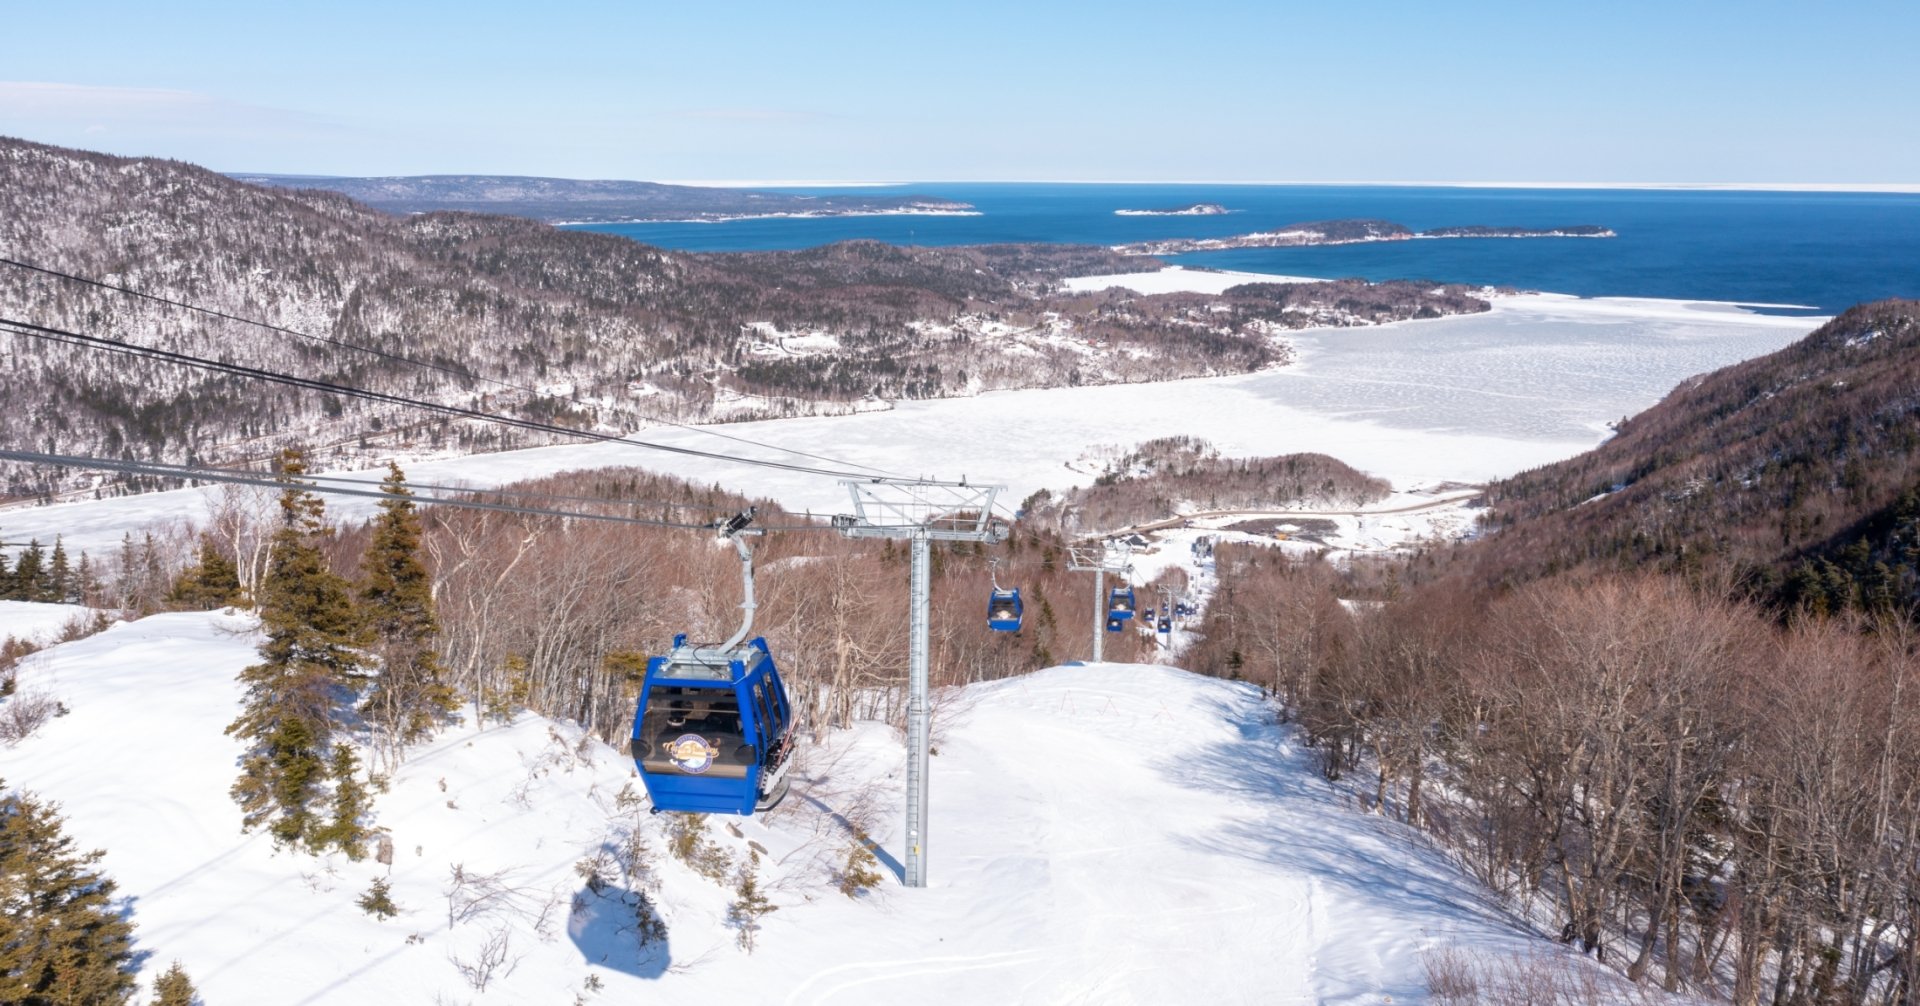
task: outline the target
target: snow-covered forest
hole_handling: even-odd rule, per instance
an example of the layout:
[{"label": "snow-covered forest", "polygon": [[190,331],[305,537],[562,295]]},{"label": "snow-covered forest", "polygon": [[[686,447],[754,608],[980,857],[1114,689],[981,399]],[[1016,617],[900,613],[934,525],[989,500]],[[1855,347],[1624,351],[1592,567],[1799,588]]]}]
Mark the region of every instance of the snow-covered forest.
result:
[{"label": "snow-covered forest", "polygon": [[[662,423],[844,413],[901,399],[936,398],[1006,388],[1126,383],[1256,371],[1291,359],[1283,332],[1318,323],[1360,324],[1486,310],[1486,301],[1433,284],[1305,284],[1208,297],[1064,292],[1057,281],[1067,275],[1138,270],[1140,262],[1097,248],[1037,245],[910,249],[860,241],[795,252],[689,255],[517,218],[443,212],[396,218],[327,192],[259,188],[181,162],[119,158],[0,138],[0,258],[0,318],[384,393],[620,433]],[[552,436],[451,421],[344,394],[308,394],[239,377],[55,344],[11,330],[0,336],[0,370],[9,388],[0,418],[5,442],[58,453],[207,462],[264,461],[295,443],[328,458],[372,460],[398,448],[480,451],[548,441]],[[31,498],[69,488],[59,472],[7,463],[6,495]],[[30,269],[22,264],[124,288],[108,289]]]}]

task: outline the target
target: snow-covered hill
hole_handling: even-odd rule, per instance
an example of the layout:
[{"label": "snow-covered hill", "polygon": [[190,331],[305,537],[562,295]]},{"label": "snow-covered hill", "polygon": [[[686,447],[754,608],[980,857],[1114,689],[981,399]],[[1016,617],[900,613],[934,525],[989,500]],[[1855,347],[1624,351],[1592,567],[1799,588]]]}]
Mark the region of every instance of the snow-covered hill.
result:
[{"label": "snow-covered hill", "polygon": [[[751,956],[738,949],[724,919],[732,892],[665,855],[667,815],[651,817],[620,796],[640,789],[624,754],[534,715],[476,732],[469,723],[413,754],[377,801],[377,823],[391,833],[393,866],[275,851],[265,836],[244,836],[228,793],[240,747],[221,732],[238,704],[234,674],[256,658],[250,618],[214,613],[155,615],[36,655],[21,670],[21,689],[55,695],[72,711],[0,756],[0,777],[62,803],[69,831],[83,847],[101,847],[135,921],[147,979],[178,957],[210,1003],[634,1002],[869,1003],[909,993],[927,1003],[1146,1002],[1367,1003],[1425,1001],[1422,949],[1446,943],[1496,955],[1537,945],[1451,865],[1397,825],[1350,810],[1320,779],[1288,729],[1276,726],[1256,688],[1152,665],[1058,667],[950,694],[937,709],[927,889],[902,889],[896,879],[903,747],[894,731],[873,723],[811,747],[791,797],[774,813],[708,834],[738,864],[755,842],[765,850],[761,878],[776,905]],[[575,864],[623,842],[636,826],[649,843],[667,939],[641,951],[624,924],[622,881],[594,896]],[[882,846],[884,883],[856,901],[835,891],[833,869],[849,844],[848,822],[863,822]],[[381,922],[355,905],[376,877],[389,877],[401,915]],[[483,994],[462,974],[504,939],[506,949]],[[499,877],[495,898],[481,898],[483,876]]]},{"label": "snow-covered hill", "polygon": [[0,600],[0,640],[10,637],[42,646],[57,639],[68,625],[94,616],[93,610],[80,605],[52,604]]}]

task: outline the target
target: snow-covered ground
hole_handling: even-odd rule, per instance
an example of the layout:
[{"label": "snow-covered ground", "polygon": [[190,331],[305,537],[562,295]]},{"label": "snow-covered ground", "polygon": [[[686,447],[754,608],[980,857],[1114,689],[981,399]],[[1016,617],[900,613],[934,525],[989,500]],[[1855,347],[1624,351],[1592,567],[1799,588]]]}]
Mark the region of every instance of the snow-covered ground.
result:
[{"label": "snow-covered ground", "polygon": [[[956,478],[1007,485],[1010,506],[1038,489],[1085,485],[1094,476],[1074,464],[1087,455],[1175,433],[1206,438],[1230,458],[1322,451],[1405,489],[1455,482],[1478,483],[1589,450],[1607,435],[1607,424],[1651,405],[1687,377],[1775,350],[1805,335],[1825,319],[1760,315],[1726,304],[1535,295],[1497,298],[1491,312],[1357,329],[1293,332],[1297,364],[1249,375],[1144,384],[997,392],[966,398],[900,402],[885,411],[725,425],[713,429],[655,428],[640,436],[661,444],[865,473]],[[848,510],[848,494],[835,478],[683,456],[619,445],[589,443],[406,464],[414,481],[489,486],[570,469],[631,463],[776,499],[791,508],[829,514]],[[152,522],[205,519],[204,491],[191,491],[0,512],[0,525],[13,540],[65,534],[68,550],[107,554],[126,532]],[[371,514],[372,503],[334,497],[328,505],[337,514]],[[1168,270],[1203,289],[1226,274]]]},{"label": "snow-covered ground", "polygon": [[1158,271],[1068,278],[1062,284],[1070,292],[1090,292],[1120,287],[1142,294],[1188,292],[1218,295],[1231,287],[1251,283],[1281,283],[1324,282],[1316,278],[1232,271],[1195,270],[1179,266],[1171,266]]},{"label": "snow-covered ground", "polygon": [[94,610],[80,605],[50,604],[0,600],[0,640],[10,637],[43,645],[57,639],[68,624],[94,617]]},{"label": "snow-covered ground", "polygon": [[[237,708],[236,672],[258,658],[247,618],[213,613],[157,615],[36,655],[22,670],[22,686],[53,693],[72,711],[0,756],[0,777],[61,803],[69,832],[83,848],[101,847],[132,913],[149,977],[178,958],[211,1004],[566,1002],[598,980],[582,1002],[870,1003],[907,995],[927,1003],[1369,1003],[1425,1001],[1421,950],[1445,942],[1492,955],[1539,947],[1454,867],[1394,824],[1356,812],[1322,782],[1289,730],[1276,726],[1256,688],[1148,665],[1062,667],[966,689],[941,701],[932,774],[927,889],[897,886],[903,744],[889,728],[867,724],[808,751],[793,792],[778,811],[710,835],[737,860],[756,842],[766,849],[762,880],[776,905],[751,956],[737,949],[723,919],[730,892],[663,855],[662,819],[620,809],[617,794],[636,783],[625,755],[534,715],[478,733],[461,727],[412,755],[376,806],[395,848],[392,866],[274,851],[264,836],[243,836],[228,794],[239,746],[221,732]],[[642,953],[618,926],[613,900],[588,895],[574,865],[637,821],[652,843],[667,941]],[[849,839],[839,815],[866,821],[883,848],[885,884],[857,901],[838,894],[828,868]],[[498,908],[448,922],[454,866],[470,875],[502,873],[513,892]],[[488,991],[478,994],[458,970],[502,932],[509,950]],[[389,877],[400,916],[380,922],[354,904],[376,877]]]}]

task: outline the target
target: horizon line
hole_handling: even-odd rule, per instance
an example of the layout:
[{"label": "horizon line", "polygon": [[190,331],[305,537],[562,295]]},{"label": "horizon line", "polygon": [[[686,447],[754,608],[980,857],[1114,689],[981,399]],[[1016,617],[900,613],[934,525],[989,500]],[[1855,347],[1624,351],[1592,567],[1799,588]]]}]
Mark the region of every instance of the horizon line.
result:
[{"label": "horizon line", "polygon": [[1532,181],[1344,180],[1247,180],[1189,179],[1167,180],[1115,179],[945,179],[924,178],[907,180],[778,180],[742,179],[656,180],[656,184],[722,188],[862,188],[965,184],[1151,185],[1189,185],[1266,187],[1395,187],[1501,189],[1806,192],[1920,194],[1920,182],[1734,182]]},{"label": "horizon line", "polygon": [[402,174],[318,174],[265,171],[220,170],[227,177],[255,176],[313,180],[426,178],[466,176],[575,181],[625,181],[693,187],[753,189],[796,188],[879,188],[927,185],[993,184],[1242,186],[1247,187],[1374,187],[1570,190],[1721,191],[1889,194],[1920,194],[1920,182],[1645,181],[1455,180],[1268,179],[1260,180],[1184,179],[915,178],[888,180],[858,179],[700,179],[577,177],[515,173],[463,171]]}]

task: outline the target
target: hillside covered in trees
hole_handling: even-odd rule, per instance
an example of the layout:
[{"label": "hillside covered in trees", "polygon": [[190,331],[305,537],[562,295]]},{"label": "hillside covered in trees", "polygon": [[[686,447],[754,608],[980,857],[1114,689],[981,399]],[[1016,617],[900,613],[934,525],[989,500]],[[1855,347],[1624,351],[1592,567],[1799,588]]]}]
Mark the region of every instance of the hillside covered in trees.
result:
[{"label": "hillside covered in trees", "polygon": [[1920,598],[1920,301],[1890,300],[1855,307],[1787,349],[1688,381],[1657,405],[1621,423],[1616,436],[1592,452],[1491,484],[1487,539],[1462,554],[1481,583],[1516,583],[1567,569],[1661,569],[1735,584],[1740,592],[1781,608],[1911,610]]},{"label": "hillside covered in trees", "polygon": [[[913,249],[860,241],[792,252],[691,255],[509,217],[446,212],[394,217],[328,192],[257,187],[177,161],[120,158],[0,138],[0,256],[21,264],[0,265],[0,317],[431,401],[622,433],[657,421],[694,422],[842,412],[880,400],[971,394],[998,388],[1134,382],[1250,371],[1285,363],[1290,350],[1278,332],[1305,324],[1374,322],[1486,309],[1457,290],[1412,286],[1369,298],[1358,281],[1317,294],[1223,296],[1062,293],[1062,276],[1138,270],[1138,261],[1098,248],[1040,245]],[[0,340],[0,373],[10,390],[0,410],[0,440],[45,451],[204,462],[263,459],[296,442],[331,456],[371,456],[399,445],[484,450],[529,444],[527,433],[420,418],[397,407],[45,344],[10,330]],[[13,496],[50,491],[52,474],[13,467],[4,491]],[[125,293],[129,289],[234,315],[224,319]],[[20,265],[97,280],[126,290],[87,285]]]},{"label": "hillside covered in trees", "polygon": [[1475,539],[1412,557],[1335,566],[1256,546],[1221,544],[1216,560],[1220,586],[1186,666],[1264,684],[1318,752],[1325,777],[1365,779],[1375,811],[1424,828],[1517,910],[1632,980],[1748,1006],[1909,1006],[1920,1001],[1920,710],[1920,635],[1916,635],[1920,432],[1920,301],[1892,300],[1857,306],[1787,349],[1690,380],[1590,453],[1489,485],[1490,516]]},{"label": "hillside covered in trees", "polygon": [[619,180],[591,180],[495,175],[450,175],[374,177],[326,177],[236,173],[235,178],[249,183],[291,189],[313,189],[339,193],[370,207],[394,214],[453,211],[515,215],[548,222],[717,221],[768,216],[830,216],[888,214],[957,214],[974,212],[971,204],[921,195],[806,195],[744,189]]},{"label": "hillside covered in trees", "polygon": [[1330,456],[1308,453],[1265,458],[1228,459],[1206,440],[1175,435],[1146,442],[1109,464],[1091,485],[1058,493],[1042,490],[1026,502],[1026,519],[1070,536],[1096,534],[1197,511],[1277,509],[1287,507],[1353,507],[1384,498],[1392,489],[1385,480],[1366,475]]}]

